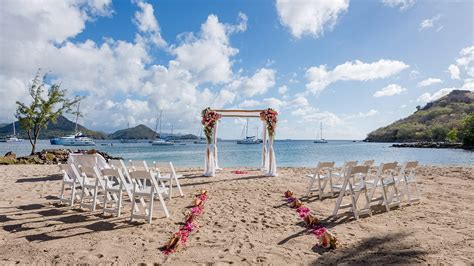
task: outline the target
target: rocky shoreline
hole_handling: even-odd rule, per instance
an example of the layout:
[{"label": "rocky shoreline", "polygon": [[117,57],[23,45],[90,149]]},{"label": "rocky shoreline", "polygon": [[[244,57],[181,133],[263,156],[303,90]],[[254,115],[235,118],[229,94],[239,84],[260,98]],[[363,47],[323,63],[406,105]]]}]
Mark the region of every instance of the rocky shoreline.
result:
[{"label": "rocky shoreline", "polygon": [[5,156],[0,156],[0,165],[25,164],[51,164],[66,163],[70,153],[74,153],[91,154],[97,153],[103,156],[106,160],[113,159],[123,159],[120,157],[114,157],[104,152],[95,150],[81,150],[59,149],[45,149],[40,152],[36,152],[35,154],[26,156],[17,157],[15,153],[10,151],[5,154]]},{"label": "rocky shoreline", "polygon": [[445,149],[443,148],[452,149],[460,149],[473,150],[474,148],[474,147],[468,147],[464,146],[460,143],[456,143],[438,142],[417,142],[413,143],[402,143],[392,144],[391,147],[402,148],[428,148]]}]

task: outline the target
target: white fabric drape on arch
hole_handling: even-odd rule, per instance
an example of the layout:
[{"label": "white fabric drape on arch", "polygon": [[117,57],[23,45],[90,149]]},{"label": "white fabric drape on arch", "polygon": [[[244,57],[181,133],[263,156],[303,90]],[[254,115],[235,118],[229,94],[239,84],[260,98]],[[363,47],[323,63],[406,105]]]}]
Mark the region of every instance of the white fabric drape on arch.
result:
[{"label": "white fabric drape on arch", "polygon": [[262,165],[261,170],[266,172],[266,171],[268,168],[268,163],[267,156],[268,158],[267,140],[267,131],[266,124],[267,123],[263,122],[263,127],[262,148]]},{"label": "white fabric drape on arch", "polygon": [[219,122],[217,121],[214,127],[213,142],[213,150],[214,164],[215,170],[221,170],[221,169],[218,164],[218,160],[217,145],[217,134],[218,124]]},{"label": "white fabric drape on arch", "polygon": [[277,170],[276,159],[274,150],[273,145],[274,140],[274,136],[269,136],[269,142],[268,159],[269,163],[268,164],[268,171],[266,175],[269,176],[277,176]]}]

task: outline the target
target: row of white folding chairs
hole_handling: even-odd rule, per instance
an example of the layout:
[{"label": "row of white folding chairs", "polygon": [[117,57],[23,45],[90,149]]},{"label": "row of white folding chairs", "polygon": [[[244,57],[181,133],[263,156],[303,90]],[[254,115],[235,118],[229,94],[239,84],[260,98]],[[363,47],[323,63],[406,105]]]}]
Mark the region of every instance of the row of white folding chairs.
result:
[{"label": "row of white folding chairs", "polygon": [[[318,196],[321,201],[325,195],[324,191],[329,181],[330,196],[333,197],[336,191],[334,191],[333,187],[335,181],[342,180],[349,168],[357,165],[358,161],[346,161],[341,168],[340,172],[336,172],[335,166],[335,162],[319,162],[313,174],[309,174],[307,175],[310,179],[306,195],[309,196],[311,192],[318,191]],[[372,167],[374,163],[374,160],[367,160],[362,163],[362,165]],[[315,184],[318,187],[314,188]]]},{"label": "row of white folding chairs", "polygon": [[[122,192],[125,191],[132,202],[132,220],[135,218],[146,218],[151,224],[153,208],[153,202],[156,196],[159,199],[166,217],[170,216],[163,198],[162,194],[170,194],[164,184],[160,187],[157,182],[156,175],[149,171],[142,171],[138,170],[129,172],[126,168],[122,160],[110,161],[111,165],[111,169],[103,169],[99,171],[97,166],[91,167],[77,166],[71,163],[60,165],[63,175],[63,180],[60,198],[60,202],[66,202],[73,206],[75,199],[79,200],[81,208],[88,208],[93,211],[95,211],[97,204],[102,204],[98,198],[99,192],[103,191],[103,209],[104,213],[111,213],[120,216],[122,205]],[[71,191],[70,198],[65,196],[65,186],[71,186]],[[81,193],[77,194],[77,187],[81,187]],[[140,202],[141,206],[136,204],[136,198]],[[148,197],[148,207],[146,204],[146,197]],[[106,207],[109,202],[112,207]]]},{"label": "row of white folding chairs", "polygon": [[[335,191],[339,193],[333,213],[333,217],[336,217],[340,208],[350,208],[357,220],[360,214],[369,213],[367,214],[372,215],[370,207],[373,206],[373,202],[384,205],[387,211],[390,211],[391,207],[396,206],[400,206],[401,201],[405,196],[409,204],[420,201],[419,191],[416,182],[416,175],[415,170],[418,165],[418,161],[410,161],[405,163],[400,167],[397,162],[387,163],[382,163],[378,168],[377,173],[374,179],[368,179],[370,167],[368,164],[358,166],[351,162],[347,169],[343,169],[343,173],[342,184],[333,184],[333,179],[331,174],[334,164],[333,162],[322,162],[318,164],[317,172],[315,177],[318,181],[320,195],[322,195],[326,184],[329,180],[331,188],[331,194],[334,195]],[[365,195],[366,201],[365,206],[361,209],[358,208],[357,203],[361,194]],[[345,196],[350,196],[351,203],[342,205],[342,201]],[[410,183],[414,185],[416,195],[412,195],[409,187]],[[378,197],[374,197],[375,193],[379,189],[382,194]],[[320,173],[325,170],[329,174],[323,175]]]}]

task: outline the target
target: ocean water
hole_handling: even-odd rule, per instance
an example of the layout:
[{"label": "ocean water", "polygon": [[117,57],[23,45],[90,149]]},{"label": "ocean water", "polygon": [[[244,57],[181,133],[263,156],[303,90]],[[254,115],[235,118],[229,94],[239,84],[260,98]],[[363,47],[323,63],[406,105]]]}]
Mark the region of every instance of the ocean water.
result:
[{"label": "ocean water", "polygon": [[[421,164],[438,165],[474,165],[474,152],[458,149],[427,149],[405,148],[391,148],[389,143],[370,143],[346,141],[331,141],[325,144],[316,144],[308,140],[277,140],[274,144],[275,153],[278,166],[299,166],[314,167],[318,161],[335,161],[338,166],[347,160],[361,160],[374,159],[377,163],[395,161],[402,162],[408,160],[418,160]],[[108,153],[114,156],[119,156],[127,160],[145,160],[150,163],[154,161],[171,161],[178,166],[200,166],[204,164],[205,145],[189,143],[185,145],[163,146],[153,146],[148,143],[121,143],[117,141],[96,141],[97,145],[93,147],[88,147],[83,149],[90,149],[94,148]],[[249,166],[254,167],[261,165],[262,145],[239,145],[234,141],[220,141],[218,145],[218,152],[219,166],[224,167]],[[0,156],[9,151],[14,151],[18,156],[30,154],[30,143],[26,140],[21,143],[0,143]],[[64,148],[57,145],[53,146],[49,144],[49,140],[40,140],[36,150],[47,148]],[[101,143],[113,143],[113,146],[102,146]],[[68,147],[74,150],[78,147]]]}]

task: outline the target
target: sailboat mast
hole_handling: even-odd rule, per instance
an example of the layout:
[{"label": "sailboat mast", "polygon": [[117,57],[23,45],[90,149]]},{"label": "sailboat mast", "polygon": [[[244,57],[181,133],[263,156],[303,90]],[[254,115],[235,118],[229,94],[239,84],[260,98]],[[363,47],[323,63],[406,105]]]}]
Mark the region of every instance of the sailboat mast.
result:
[{"label": "sailboat mast", "polygon": [[75,134],[77,134],[77,129],[79,114],[80,104],[80,100],[78,103],[76,115],[75,124]]},{"label": "sailboat mast", "polygon": [[321,141],[323,139],[322,130],[322,122],[320,122],[320,133]]},{"label": "sailboat mast", "polygon": [[246,126],[246,139],[248,136],[248,124],[249,120],[247,117]]},{"label": "sailboat mast", "polygon": [[162,110],[160,110],[160,114],[159,125],[159,136],[160,134],[159,138],[161,138],[162,130]]},{"label": "sailboat mast", "polygon": [[15,122],[13,122],[13,136],[17,136],[16,135]]},{"label": "sailboat mast", "polygon": [[156,121],[153,135],[152,139],[153,141],[156,137],[157,129],[158,131],[159,116],[157,116],[156,119]]}]

